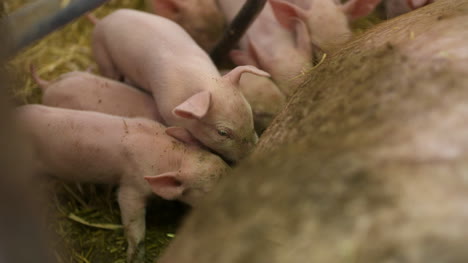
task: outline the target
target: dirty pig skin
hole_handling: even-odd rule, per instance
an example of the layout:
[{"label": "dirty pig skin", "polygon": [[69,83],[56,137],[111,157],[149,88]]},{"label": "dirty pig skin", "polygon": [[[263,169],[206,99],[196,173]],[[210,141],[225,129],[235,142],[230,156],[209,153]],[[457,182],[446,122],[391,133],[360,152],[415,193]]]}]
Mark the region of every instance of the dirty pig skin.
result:
[{"label": "dirty pig skin", "polygon": [[152,93],[165,124],[169,126],[177,126],[185,128],[185,136],[192,136],[206,146],[231,161],[237,161],[249,153],[258,140],[254,127],[252,114],[250,106],[238,88],[242,73],[247,72],[263,76],[269,76],[269,74],[252,66],[239,66],[224,76],[220,75],[217,69],[208,56],[179,25],[165,18],[134,10],[122,9],[109,15],[97,22],[93,34],[92,46],[95,59],[101,71],[105,76],[115,79],[119,79],[123,76],[144,89]]},{"label": "dirty pig skin", "polygon": [[229,167],[220,157],[194,145],[181,142],[165,133],[171,129],[151,120],[140,118],[125,118],[94,112],[63,109],[38,105],[28,105],[17,108],[14,115],[26,141],[32,147],[35,173],[53,175],[68,181],[81,182],[119,184],[118,201],[128,243],[128,262],[143,262],[144,257],[145,213],[146,201],[153,193],[165,199],[176,199],[194,206],[203,195],[211,190],[220,177],[228,172]]}]

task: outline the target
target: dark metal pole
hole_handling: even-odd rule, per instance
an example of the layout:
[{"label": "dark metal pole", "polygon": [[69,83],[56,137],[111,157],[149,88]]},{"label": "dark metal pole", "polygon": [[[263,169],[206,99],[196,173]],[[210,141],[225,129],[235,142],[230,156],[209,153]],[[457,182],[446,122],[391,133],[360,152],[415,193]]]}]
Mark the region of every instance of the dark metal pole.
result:
[{"label": "dark metal pole", "polygon": [[[18,34],[15,34],[13,41],[13,49],[9,54],[12,56],[23,48],[31,44],[72,21],[90,11],[100,6],[108,0],[74,0],[65,7],[56,12],[56,13],[46,17],[38,18],[38,20],[31,24],[31,26]],[[10,15],[7,22],[12,27],[12,31],[15,31],[14,25],[22,22],[17,20],[22,16],[17,14],[23,11],[20,8],[20,10]],[[48,0],[42,2],[52,1],[54,0]],[[41,6],[37,6],[37,8],[41,8]]]},{"label": "dark metal pole", "polygon": [[[267,0],[247,0],[240,11],[226,30],[223,36],[219,42],[215,46],[210,55],[213,61],[218,66],[226,56],[229,51],[235,46],[251,24],[262,10]],[[233,1],[240,1],[238,0],[230,0]]]}]

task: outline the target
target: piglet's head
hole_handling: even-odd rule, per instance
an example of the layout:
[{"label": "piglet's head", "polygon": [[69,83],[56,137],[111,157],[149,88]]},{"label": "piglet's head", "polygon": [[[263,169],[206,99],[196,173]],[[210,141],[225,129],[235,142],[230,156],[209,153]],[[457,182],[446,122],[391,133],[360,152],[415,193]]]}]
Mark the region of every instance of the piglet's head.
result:
[{"label": "piglet's head", "polygon": [[216,152],[228,160],[235,162],[247,155],[258,141],[258,137],[254,129],[253,117],[251,108],[239,88],[239,81],[242,74],[246,72],[262,76],[269,76],[269,74],[252,66],[241,66],[234,69],[230,72],[222,77],[217,77],[212,79],[212,83],[213,87],[195,94],[173,109],[173,114],[178,117],[186,120],[187,125],[184,125],[193,137],[194,137],[204,145]]},{"label": "piglet's head", "polygon": [[180,156],[182,160],[180,170],[168,172],[153,176],[146,176],[145,179],[149,184],[153,192],[157,195],[168,200],[180,200],[194,207],[204,195],[212,190],[221,177],[225,176],[229,172],[230,168],[220,157],[198,147],[190,147],[192,148],[184,152],[184,156]]}]

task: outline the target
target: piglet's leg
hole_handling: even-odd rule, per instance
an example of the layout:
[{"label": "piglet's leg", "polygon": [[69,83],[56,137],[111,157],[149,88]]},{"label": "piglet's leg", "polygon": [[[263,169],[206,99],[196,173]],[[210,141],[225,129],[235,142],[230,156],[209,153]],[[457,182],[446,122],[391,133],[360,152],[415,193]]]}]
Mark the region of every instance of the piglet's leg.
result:
[{"label": "piglet's leg", "polygon": [[143,263],[145,251],[144,245],[145,229],[145,214],[146,198],[139,193],[138,189],[128,186],[121,186],[118,193],[118,200],[121,212],[122,222],[123,223],[128,244],[127,255],[127,263]]}]

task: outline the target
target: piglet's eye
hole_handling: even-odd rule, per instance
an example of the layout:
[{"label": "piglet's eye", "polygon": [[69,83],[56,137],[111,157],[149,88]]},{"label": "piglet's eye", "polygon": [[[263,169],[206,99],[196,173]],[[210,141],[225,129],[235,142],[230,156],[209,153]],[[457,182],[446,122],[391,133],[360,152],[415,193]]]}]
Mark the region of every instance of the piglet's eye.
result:
[{"label": "piglet's eye", "polygon": [[223,130],[219,130],[217,131],[220,136],[228,137],[228,135],[229,135],[227,131]]}]

